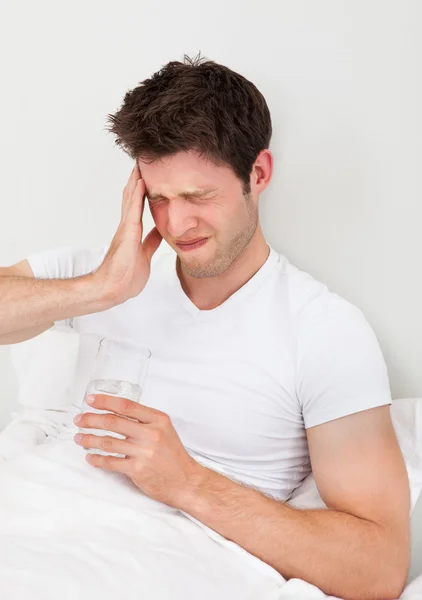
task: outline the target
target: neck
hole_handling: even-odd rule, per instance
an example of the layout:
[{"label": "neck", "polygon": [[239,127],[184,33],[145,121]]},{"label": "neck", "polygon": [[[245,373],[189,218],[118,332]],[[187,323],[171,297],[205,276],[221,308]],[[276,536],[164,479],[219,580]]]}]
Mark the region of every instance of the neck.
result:
[{"label": "neck", "polygon": [[269,255],[269,247],[264,237],[260,226],[258,225],[256,232],[247,246],[225,272],[218,276],[206,278],[198,278],[192,277],[182,271],[179,258],[177,258],[177,271],[183,290],[193,303],[201,310],[210,310],[220,305],[250,280],[263,265],[266,261]]}]

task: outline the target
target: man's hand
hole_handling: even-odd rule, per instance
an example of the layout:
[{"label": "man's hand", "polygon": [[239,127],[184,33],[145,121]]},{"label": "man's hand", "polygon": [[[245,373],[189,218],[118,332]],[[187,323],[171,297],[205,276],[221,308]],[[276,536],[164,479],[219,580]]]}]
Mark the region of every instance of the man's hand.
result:
[{"label": "man's hand", "polygon": [[145,197],[145,185],[136,162],[123,193],[121,221],[102,264],[93,275],[104,297],[110,298],[114,305],[122,303],[128,299],[137,296],[144,288],[149,278],[151,259],[163,239],[158,231],[154,226],[142,243],[143,228],[142,221]]},{"label": "man's hand", "polygon": [[126,399],[104,395],[95,395],[92,402],[87,396],[87,403],[100,410],[106,410],[113,414],[102,414],[86,413],[75,417],[74,421],[81,428],[105,430],[123,435],[127,439],[120,439],[109,436],[99,436],[91,434],[77,434],[74,441],[86,448],[98,448],[110,453],[124,454],[126,458],[88,454],[87,459],[93,466],[126,474],[142,492],[154,499],[177,508],[182,497],[199,482],[203,468],[186,451],[168,415],[162,412]]}]

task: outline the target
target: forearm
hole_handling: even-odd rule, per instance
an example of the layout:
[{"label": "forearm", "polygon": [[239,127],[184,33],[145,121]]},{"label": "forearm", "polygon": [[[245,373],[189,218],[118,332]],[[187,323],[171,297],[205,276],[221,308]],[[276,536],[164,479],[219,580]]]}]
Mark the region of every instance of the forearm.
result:
[{"label": "forearm", "polygon": [[394,574],[399,568],[400,552],[390,551],[394,544],[390,544],[385,530],[375,523],[360,519],[352,515],[332,510],[299,510],[268,497],[253,489],[242,486],[213,471],[205,468],[188,495],[186,493],[177,507],[199,520],[228,539],[235,542],[274,568],[287,579],[299,578],[315,585],[326,593],[347,599],[390,598],[400,595],[400,584]]},{"label": "forearm", "polygon": [[110,300],[104,296],[101,289],[93,275],[89,275],[68,279],[37,279],[28,277],[12,276],[0,276],[0,336],[30,328],[49,324],[59,320],[105,310],[111,306]]}]

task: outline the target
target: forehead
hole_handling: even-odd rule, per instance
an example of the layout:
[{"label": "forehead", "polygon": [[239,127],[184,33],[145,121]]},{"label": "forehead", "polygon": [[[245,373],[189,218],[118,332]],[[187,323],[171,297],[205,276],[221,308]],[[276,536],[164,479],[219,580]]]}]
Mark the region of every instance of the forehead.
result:
[{"label": "forehead", "polygon": [[150,163],[137,159],[141,175],[145,182],[147,189],[152,193],[173,193],[177,190],[182,190],[192,188],[215,188],[226,187],[238,181],[230,167],[217,165],[201,156],[197,152],[182,152],[162,158]]}]

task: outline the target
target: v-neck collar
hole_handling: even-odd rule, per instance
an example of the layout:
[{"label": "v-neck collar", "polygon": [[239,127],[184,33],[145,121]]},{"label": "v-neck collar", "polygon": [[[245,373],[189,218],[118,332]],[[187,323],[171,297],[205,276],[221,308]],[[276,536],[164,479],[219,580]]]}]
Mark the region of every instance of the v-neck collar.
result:
[{"label": "v-neck collar", "polygon": [[171,284],[175,291],[181,304],[188,314],[197,320],[208,320],[223,312],[253,292],[265,279],[279,259],[279,254],[268,244],[270,252],[265,262],[255,274],[242,286],[220,305],[215,308],[207,310],[201,310],[192,302],[183,289],[177,273],[177,253],[173,251],[174,255],[171,260]]}]

